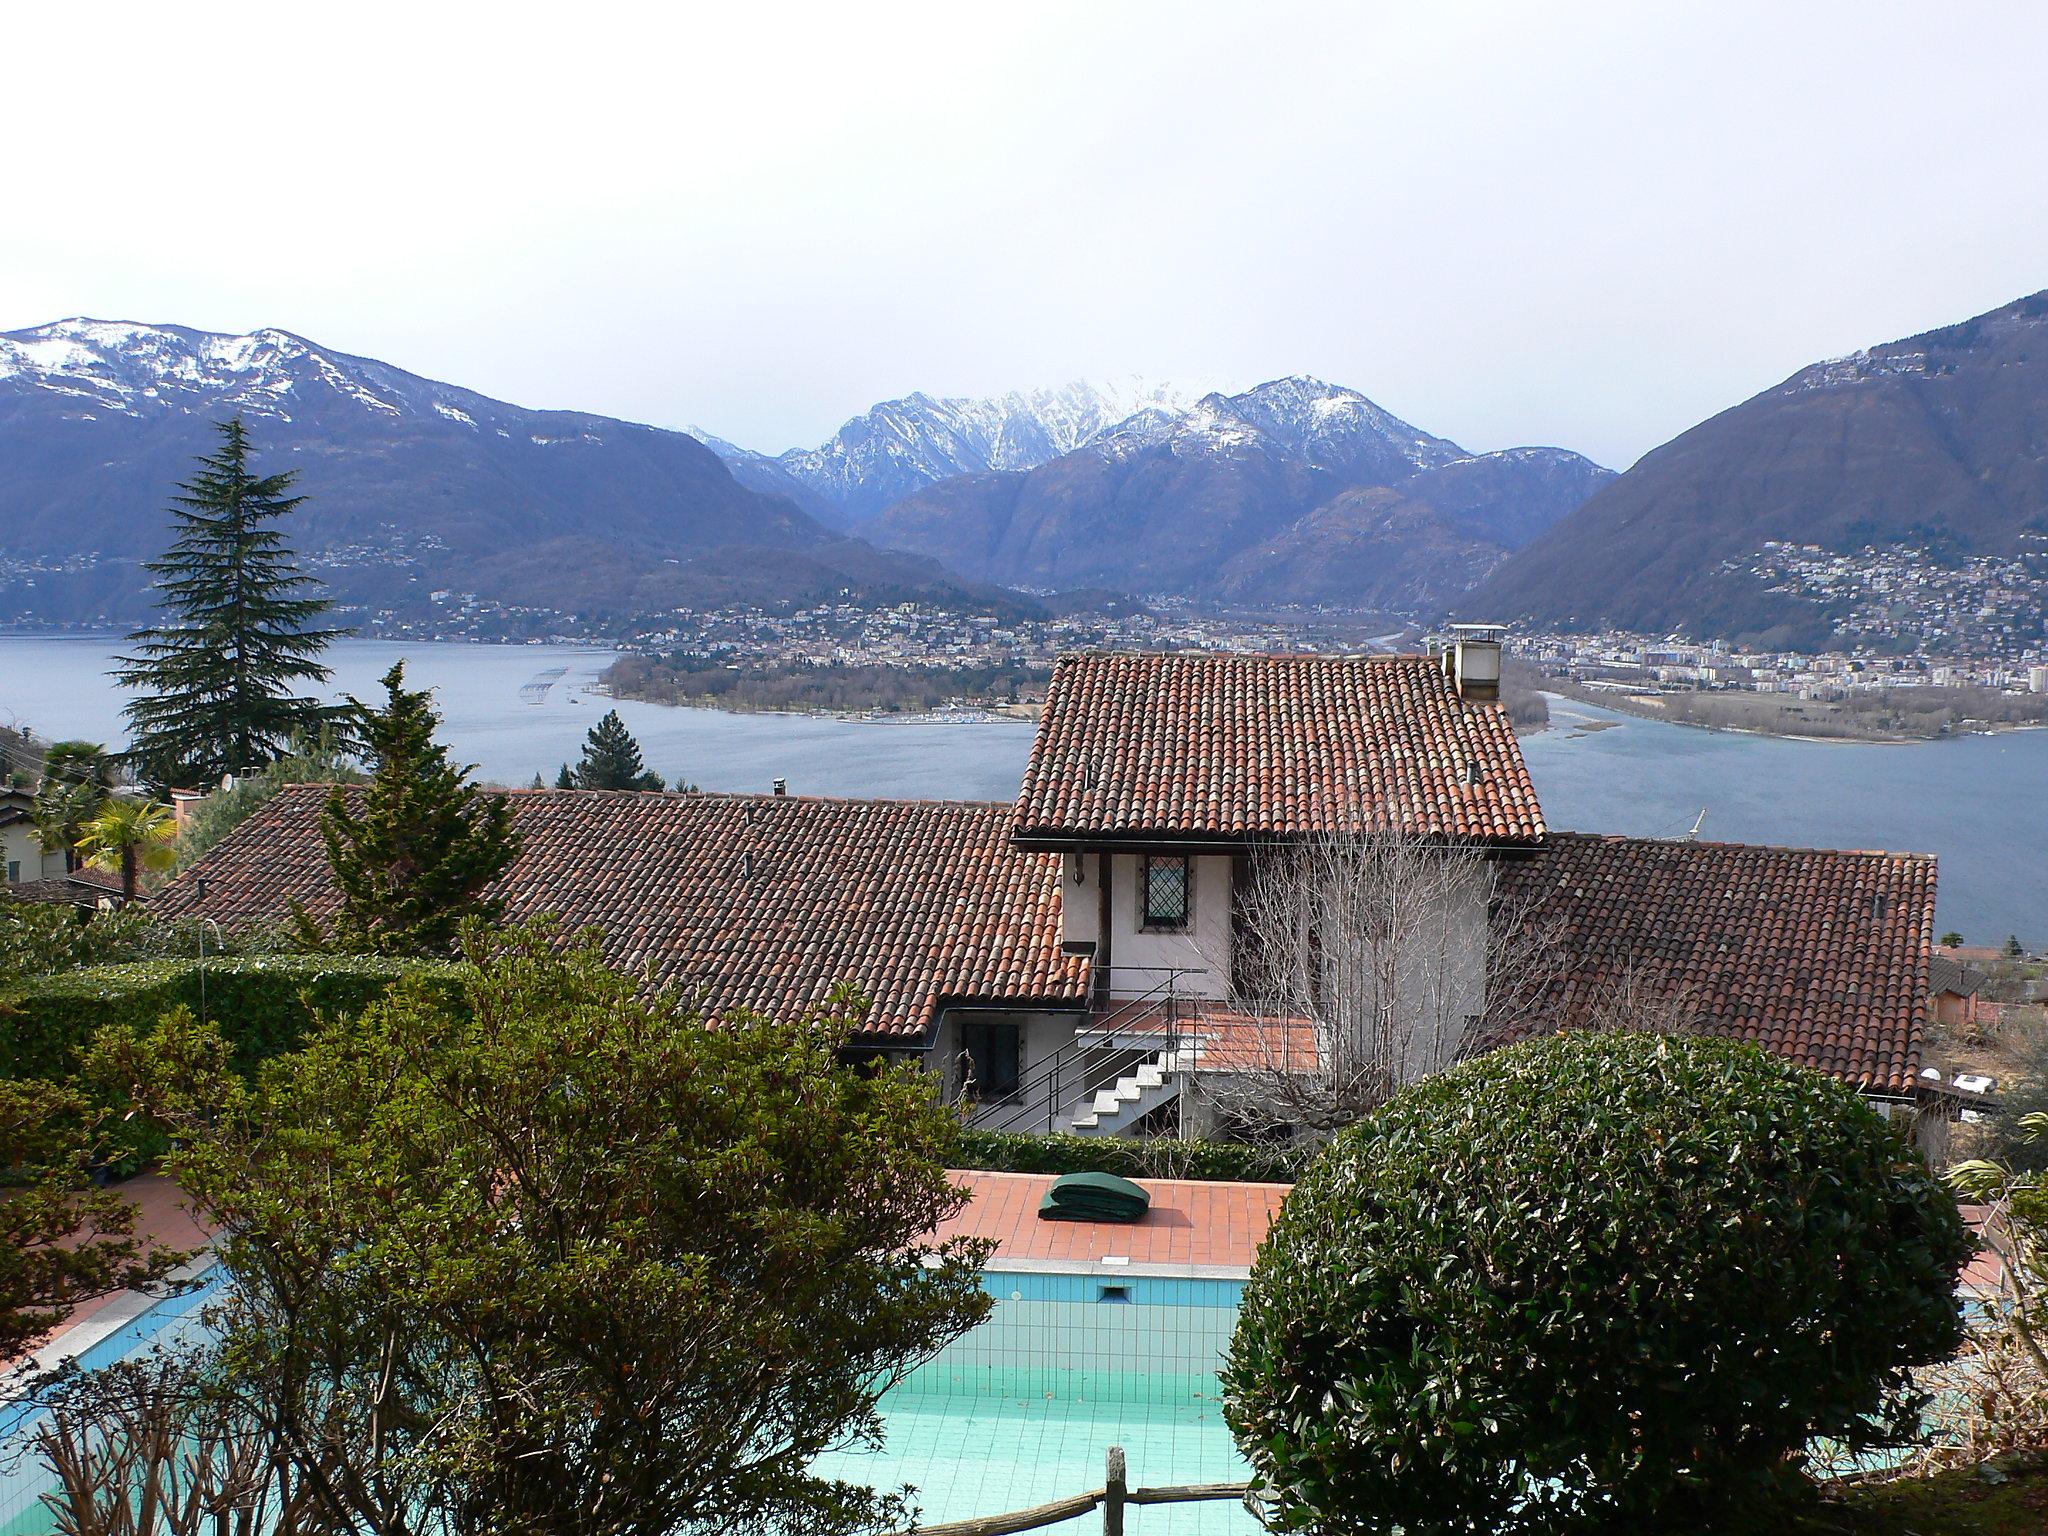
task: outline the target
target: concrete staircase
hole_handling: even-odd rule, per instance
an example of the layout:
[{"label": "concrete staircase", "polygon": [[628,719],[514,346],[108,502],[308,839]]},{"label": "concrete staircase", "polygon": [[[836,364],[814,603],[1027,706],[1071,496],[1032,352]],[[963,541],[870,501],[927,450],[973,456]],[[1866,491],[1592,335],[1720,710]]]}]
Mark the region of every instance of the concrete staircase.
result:
[{"label": "concrete staircase", "polygon": [[1179,1099],[1187,1073],[1199,1063],[1200,1044],[1189,1040],[1175,1049],[1158,1051],[1077,1105],[1070,1119],[1070,1129],[1078,1135],[1107,1136],[1122,1134],[1154,1111]]}]

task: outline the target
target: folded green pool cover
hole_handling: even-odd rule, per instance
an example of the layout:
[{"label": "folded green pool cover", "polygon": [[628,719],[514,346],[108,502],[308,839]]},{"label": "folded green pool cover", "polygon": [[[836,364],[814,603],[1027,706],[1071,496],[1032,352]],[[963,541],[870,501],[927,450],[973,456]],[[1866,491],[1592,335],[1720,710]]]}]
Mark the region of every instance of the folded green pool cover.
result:
[{"label": "folded green pool cover", "polygon": [[1140,1220],[1149,1208],[1149,1198],[1140,1186],[1128,1180],[1102,1172],[1080,1172],[1062,1176],[1055,1181],[1043,1199],[1038,1213],[1041,1220],[1091,1221],[1131,1223]]}]

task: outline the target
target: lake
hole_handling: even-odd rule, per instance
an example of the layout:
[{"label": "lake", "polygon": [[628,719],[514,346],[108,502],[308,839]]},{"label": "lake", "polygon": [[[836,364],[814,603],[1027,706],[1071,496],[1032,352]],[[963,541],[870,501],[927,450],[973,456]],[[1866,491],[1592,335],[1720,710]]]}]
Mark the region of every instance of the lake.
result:
[{"label": "lake", "polygon": [[[1552,700],[1553,728],[1523,743],[1549,826],[1662,837],[1684,835],[1705,809],[1700,836],[1727,841],[1931,852],[1942,858],[1937,922],[1975,942],[1998,942],[2011,932],[2036,945],[2048,944],[2048,730],[1901,745],[1804,742],[1705,730],[1625,716],[1569,700]],[[744,715],[619,701],[617,705],[654,771],[712,790],[765,790],[780,776],[794,793],[1010,800],[1016,793],[1033,730],[1024,723],[861,722],[788,715]],[[334,690],[369,699],[394,659],[406,658],[410,684],[434,688],[453,750],[491,781],[521,785],[578,757],[584,733],[610,703],[586,691],[615,653],[590,648],[349,641],[334,647]],[[123,740],[122,696],[104,673],[119,645],[105,637],[0,636],[0,722],[29,725],[42,737]]]}]

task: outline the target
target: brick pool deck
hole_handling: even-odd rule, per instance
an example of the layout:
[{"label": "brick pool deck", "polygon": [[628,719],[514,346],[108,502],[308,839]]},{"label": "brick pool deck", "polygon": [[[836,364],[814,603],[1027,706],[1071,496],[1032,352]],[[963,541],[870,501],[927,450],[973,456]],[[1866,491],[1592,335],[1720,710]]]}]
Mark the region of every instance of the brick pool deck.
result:
[{"label": "brick pool deck", "polygon": [[[970,1197],[966,1208],[939,1228],[938,1237],[973,1236],[994,1240],[996,1265],[1100,1265],[1106,1260],[1135,1265],[1244,1273],[1248,1268],[1290,1185],[1139,1179],[1153,1202],[1145,1217],[1135,1224],[1042,1221],[1036,1213],[1055,1176],[956,1170],[952,1178]],[[142,1174],[118,1186],[140,1209],[138,1232],[183,1251],[205,1246],[211,1234],[187,1208],[179,1188],[162,1175]],[[1981,1295],[1997,1291],[2002,1267],[1989,1249],[1981,1249],[1962,1274],[1962,1288]],[[128,1293],[117,1293],[78,1304],[55,1333],[80,1325]],[[1983,1208],[1965,1205],[1962,1213],[1974,1228],[1982,1221]]]},{"label": "brick pool deck", "polygon": [[966,1235],[995,1240],[994,1263],[1096,1263],[1118,1258],[1131,1264],[1245,1271],[1249,1266],[1290,1185],[1137,1179],[1151,1199],[1150,1209],[1139,1223],[1063,1222],[1039,1220],[1039,1204],[1054,1181],[1053,1175],[958,1171],[953,1179],[971,1195],[965,1210],[939,1228],[939,1237]]}]

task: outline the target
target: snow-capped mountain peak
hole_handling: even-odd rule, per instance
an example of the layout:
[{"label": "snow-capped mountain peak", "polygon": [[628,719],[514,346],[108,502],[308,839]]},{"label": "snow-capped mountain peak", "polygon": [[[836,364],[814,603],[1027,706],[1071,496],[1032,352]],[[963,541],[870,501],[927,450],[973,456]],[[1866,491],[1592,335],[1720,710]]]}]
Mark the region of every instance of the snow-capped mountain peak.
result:
[{"label": "snow-capped mountain peak", "polygon": [[79,317],[0,335],[0,387],[39,389],[78,399],[82,411],[145,415],[155,412],[232,411],[290,421],[296,412],[339,401],[359,410],[392,416],[430,413],[473,426],[504,413],[500,404],[469,391],[431,381],[375,361],[323,349],[299,335],[274,327],[236,334]]},{"label": "snow-capped mountain peak", "polygon": [[1463,448],[1419,430],[1384,409],[1359,392],[1303,375],[1266,382],[1232,399],[1236,412],[1316,467],[1353,477],[1367,467],[1389,469],[1405,463],[1411,472],[1431,468],[1464,456]]},{"label": "snow-capped mountain peak", "polygon": [[1156,411],[1179,414],[1200,392],[1179,384],[1133,376],[1101,383],[1077,382],[1054,388],[1014,391],[988,398],[938,397],[921,391],[880,403],[844,424],[830,440],[814,449],[794,449],[773,457],[744,450],[704,432],[696,433],[747,483],[832,507],[841,517],[856,521],[925,486],[956,475],[1033,469],[1086,445],[1135,414]]}]

